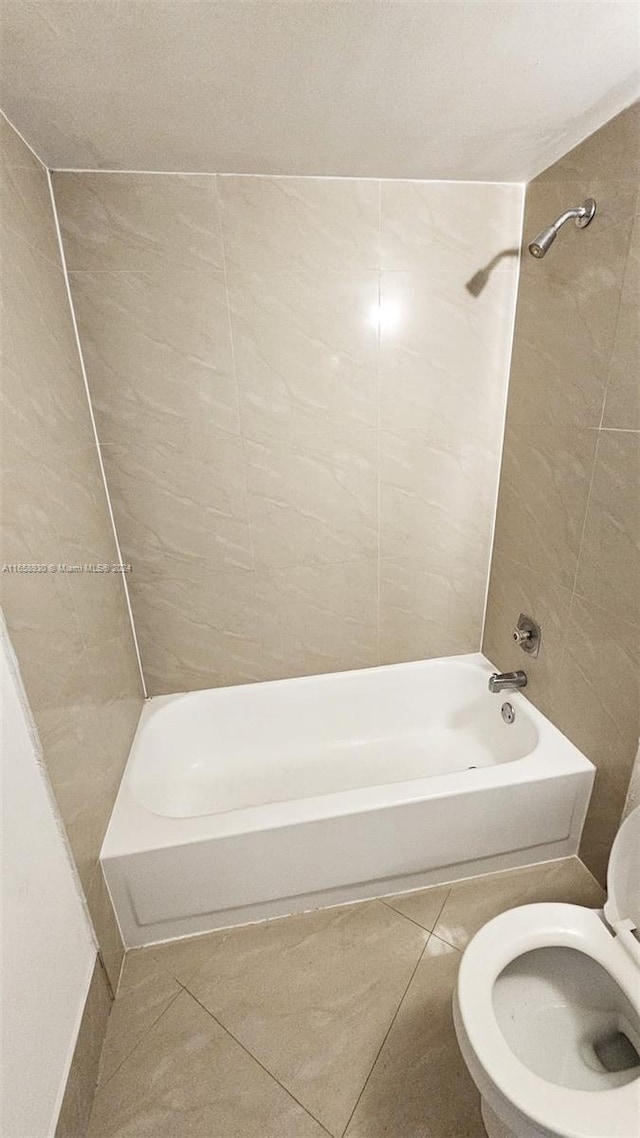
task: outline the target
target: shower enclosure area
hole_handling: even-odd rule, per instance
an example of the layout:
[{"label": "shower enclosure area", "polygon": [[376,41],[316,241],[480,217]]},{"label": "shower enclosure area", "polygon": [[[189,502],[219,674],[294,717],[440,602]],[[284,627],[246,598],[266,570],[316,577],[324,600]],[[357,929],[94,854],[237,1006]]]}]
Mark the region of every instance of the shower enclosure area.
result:
[{"label": "shower enclosure area", "polygon": [[[5,305],[8,411],[5,421],[5,561],[63,569],[3,575],[3,605],[55,793],[108,967],[116,979],[123,949],[97,861],[144,700],[153,697],[478,652],[502,670],[528,669],[526,697],[599,768],[582,853],[600,874],[622,806],[637,741],[638,421],[633,359],[636,330],[638,108],[634,105],[526,186],[517,182],[44,169],[9,123],[3,120],[7,249],[13,266]],[[543,628],[542,653],[525,660],[511,635],[520,612],[530,613]],[[565,224],[554,243],[539,235],[588,198],[597,200],[596,215],[586,228]],[[528,256],[537,234],[546,256]]]}]

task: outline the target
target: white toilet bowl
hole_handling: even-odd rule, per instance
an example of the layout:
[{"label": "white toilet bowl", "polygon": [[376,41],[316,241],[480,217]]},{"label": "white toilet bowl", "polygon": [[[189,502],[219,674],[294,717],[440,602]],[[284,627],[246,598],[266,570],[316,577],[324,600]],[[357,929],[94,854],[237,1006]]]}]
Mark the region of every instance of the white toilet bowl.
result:
[{"label": "white toilet bowl", "polygon": [[575,905],[544,903],[515,908],[488,922],[475,936],[463,954],[454,1001],[454,1019],[460,1049],[482,1097],[482,1114],[489,1138],[640,1138],[640,942],[635,935],[640,923],[640,808],[635,808],[622,825],[612,848],[608,874],[609,896],[603,914]]}]

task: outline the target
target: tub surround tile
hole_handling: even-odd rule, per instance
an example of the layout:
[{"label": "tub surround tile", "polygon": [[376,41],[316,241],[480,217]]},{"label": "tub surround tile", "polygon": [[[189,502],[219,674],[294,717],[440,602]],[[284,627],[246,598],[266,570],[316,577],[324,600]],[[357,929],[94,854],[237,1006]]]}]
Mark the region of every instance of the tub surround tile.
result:
[{"label": "tub surround tile", "polygon": [[452,999],[460,958],[460,952],[432,936],[414,975],[346,1131],[345,1138],[382,1138],[392,1134],[408,1138],[423,1138],[427,1135],[442,1138],[484,1138],[485,1133],[480,1116],[480,1096],[467,1070],[456,1040],[452,1014]]},{"label": "tub surround tile", "polygon": [[[136,559],[130,583],[130,593],[149,694],[155,695],[265,679],[265,648],[261,626],[266,610],[261,604],[254,573],[216,569],[205,561],[167,553],[159,560]],[[279,646],[271,644],[268,659],[272,667],[277,667],[280,657],[274,658]]]},{"label": "tub surround tile", "polygon": [[521,197],[511,185],[399,181],[381,181],[381,265],[383,269],[402,270],[413,269],[456,273],[462,280],[480,270],[503,251],[511,250],[516,256],[501,258],[493,272],[510,272],[516,261],[520,243]]},{"label": "tub surround tile", "polygon": [[[59,706],[64,697],[70,676],[74,675],[77,662],[83,656],[84,648],[81,628],[73,606],[73,602],[66,575],[45,573],[29,574],[2,574],[0,593],[13,646],[19,661],[22,679],[36,723],[40,727],[41,717]],[[22,549],[6,553],[2,551],[3,563],[21,562],[24,557]],[[42,668],[42,656],[46,651],[47,667]]]},{"label": "tub surround tile", "polygon": [[217,181],[215,177],[203,176],[85,173],[54,172],[52,177],[57,209],[64,243],[68,270],[132,271],[221,269],[224,264],[217,206]]},{"label": "tub surround tile", "polygon": [[[581,232],[569,223],[542,262],[525,255],[521,265],[504,452],[483,650],[502,671],[524,666],[531,677],[525,694],[596,764],[597,772],[580,853],[604,883],[610,845],[617,828],[637,742],[640,699],[636,653],[640,586],[638,430],[640,426],[640,385],[638,381],[638,310],[640,287],[638,168],[640,107],[638,103],[599,130],[526,187],[524,242],[570,205],[594,196],[598,209],[592,224]],[[538,660],[527,660],[510,642],[510,631],[520,611],[526,611],[542,625],[542,646]],[[621,681],[620,692],[610,690],[610,668]]]},{"label": "tub surround tile", "polygon": [[277,645],[283,661],[281,676],[315,674],[373,666],[378,662],[377,645],[377,616],[378,568],[376,558],[340,563],[311,565],[269,570],[265,577],[263,620],[266,626],[265,642],[268,646]]},{"label": "tub surround tile", "polygon": [[238,399],[234,373],[224,273],[216,270],[194,272],[174,269],[151,272],[72,272],[70,280],[101,444],[129,445],[143,451],[162,441],[183,452],[205,451],[211,434],[223,430],[239,433]]},{"label": "tub surround tile", "polygon": [[[439,563],[433,570],[430,565],[431,554],[421,556],[380,559],[379,662],[383,664],[473,652],[477,650],[482,630],[482,610],[486,586],[486,562],[477,566],[457,563],[452,559],[448,572]],[[436,559],[440,563],[441,552],[436,550]]]},{"label": "tub surround tile", "polygon": [[622,301],[619,310],[615,341],[611,357],[603,418],[603,427],[610,429],[640,430],[640,382],[638,361],[640,360],[640,320],[638,316],[639,303],[629,304]]},{"label": "tub surround tile", "polygon": [[509,272],[495,273],[479,298],[472,297],[464,286],[464,278],[452,273],[441,275],[424,272],[382,272],[380,282],[380,425],[387,429],[422,428],[444,444],[457,440],[485,440],[497,463],[500,444],[498,425],[502,420],[511,331],[511,309],[518,278],[514,265]]},{"label": "tub surround tile", "polygon": [[300,433],[311,434],[328,426],[376,427],[378,419],[377,394],[377,369],[379,276],[371,271],[338,272],[301,269],[256,274],[232,269],[228,274],[229,299],[243,430],[250,439],[297,438]]},{"label": "tub surround tile", "polygon": [[365,428],[345,428],[335,427],[303,437],[287,438],[273,437],[267,441],[245,443],[246,468],[254,551],[257,564],[270,567],[298,566],[321,562],[346,562],[377,555],[377,493],[378,489],[376,432]]},{"label": "tub surround tile", "polygon": [[377,269],[379,264],[379,183],[374,180],[222,176],[218,178],[219,185],[223,236],[228,267],[248,271],[271,273],[287,269],[310,268],[316,270],[332,270]]},{"label": "tub surround tile", "polygon": [[576,593],[586,600],[640,626],[640,432],[600,432],[575,587]]},{"label": "tub surround tile", "polygon": [[195,455],[162,440],[144,449],[110,445],[102,448],[121,548],[125,562],[160,562],[167,556],[206,561],[213,569],[251,569],[253,562],[241,439],[222,432],[212,433],[207,452]]},{"label": "tub surround tile", "polygon": [[140,699],[136,683],[138,666],[125,655],[122,637],[115,634],[111,639],[99,640],[84,649],[58,689],[55,704],[48,708],[33,709],[47,761],[48,772],[83,886],[87,890],[94,874],[97,856],[101,846],[140,712]]},{"label": "tub surround tile", "polygon": [[2,156],[0,167],[0,209],[3,225],[11,228],[21,241],[25,241],[59,268],[59,253],[57,236],[46,175],[41,164],[27,148],[0,112],[0,152]]},{"label": "tub surround tile", "polygon": [[104,1086],[138,1044],[146,1035],[183,989],[149,954],[127,954],[110,1017],[100,1059],[99,1086]]},{"label": "tub surround tile", "polygon": [[597,432],[584,428],[517,426],[508,417],[501,473],[493,554],[509,556],[533,572],[545,577],[557,587],[572,588],[576,570],[597,440]]},{"label": "tub surround tile", "polygon": [[87,1138],[175,1138],[176,1133],[188,1134],[190,1138],[229,1138],[234,1135],[250,1138],[319,1138],[327,1133],[188,993],[183,990],[109,1081],[98,1089]]},{"label": "tub surround tile", "polygon": [[[481,296],[471,297],[464,282],[503,249],[514,245],[521,203],[520,187],[280,177],[58,174],[54,180],[77,315],[121,547],[134,569],[130,584],[148,689],[154,693],[364,666],[382,659],[476,649],[493,513],[516,269],[515,257],[500,259]],[[416,558],[415,573],[378,613],[380,559]],[[392,468],[379,430],[414,433],[400,476]],[[420,557],[448,618],[438,623],[415,587]],[[444,583],[452,559],[470,567],[470,587]],[[415,254],[408,234],[421,235]]]},{"label": "tub surround tile", "polygon": [[607,274],[603,272],[597,277],[598,289],[592,284],[588,290],[541,275],[522,279],[517,308],[517,334],[514,340],[508,411],[509,427],[524,434],[532,424],[552,430],[560,427],[599,428],[618,316],[618,297]]},{"label": "tub surround tile", "polygon": [[[115,547],[70,309],[46,173],[1,116],[2,132],[2,234],[2,251],[5,261],[2,306],[3,396],[2,430],[3,562],[66,565],[115,562]],[[122,580],[110,575],[47,573],[2,576],[2,603],[28,698],[40,736],[44,759],[112,984],[117,982],[123,948],[96,860],[142,703],[142,691]],[[64,1105],[61,1118],[68,1134],[85,1133],[77,1099],[68,1112]]]},{"label": "tub surround tile", "polygon": [[221,934],[212,957],[188,982],[188,989],[332,1134],[341,1135],[427,940],[427,933],[378,902],[313,913]]},{"label": "tub surround tile", "polygon": [[445,885],[382,898],[383,903],[389,906],[404,916],[431,932],[436,924],[451,888],[449,885]]},{"label": "tub surround tile", "polygon": [[434,930],[435,935],[457,949],[463,950],[473,935],[489,920],[508,909],[522,905],[545,901],[562,902],[595,908],[601,907],[605,898],[603,891],[594,878],[576,857],[561,861],[498,873],[457,883],[452,886]]},{"label": "tub surround tile", "polygon": [[3,275],[2,316],[3,363],[11,364],[11,370],[3,375],[3,419],[2,423],[3,463],[8,464],[15,458],[31,461],[34,466],[58,455],[68,458],[74,453],[95,446],[85,389],[79,366],[76,342],[70,317],[64,277],[60,269],[27,244],[17,245],[13,234],[3,229],[0,239],[3,261],[7,267]]},{"label": "tub surround tile", "polygon": [[[429,569],[446,571],[463,560],[467,566],[476,564],[487,565],[489,554],[492,485],[490,481],[480,476],[487,458],[486,452],[471,440],[443,442],[440,438],[434,439],[429,431],[407,430],[393,433],[383,430],[380,440],[380,554],[382,558],[393,557],[399,549],[404,556],[423,556]],[[419,480],[414,476],[417,468],[423,473]]]}]

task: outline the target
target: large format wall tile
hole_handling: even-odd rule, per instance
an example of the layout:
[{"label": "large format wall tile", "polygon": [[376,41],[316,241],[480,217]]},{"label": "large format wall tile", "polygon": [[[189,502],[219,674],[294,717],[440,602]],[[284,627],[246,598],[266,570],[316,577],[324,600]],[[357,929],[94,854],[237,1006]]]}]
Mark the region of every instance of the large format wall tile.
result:
[{"label": "large format wall tile", "polygon": [[339,427],[377,426],[377,313],[380,274],[372,271],[340,272],[308,269],[267,274],[230,270],[228,275],[230,308],[243,431],[251,438],[295,435],[299,428],[311,433],[329,424]]},{"label": "large format wall tile", "polygon": [[380,619],[379,650],[381,663],[390,663],[477,651],[482,629],[482,616],[486,586],[486,563],[474,566],[472,558],[468,563],[452,558],[449,565],[431,566],[429,557],[408,556],[380,559]]},{"label": "large format wall tile", "polygon": [[[129,583],[148,689],[151,694],[365,666],[383,661],[462,652],[478,647],[494,509],[517,268],[515,257],[522,200],[521,187],[264,177],[87,176],[61,174],[54,177],[76,310],[121,548],[132,569]],[[486,283],[480,296],[464,287],[471,277],[486,268]]]},{"label": "large format wall tile", "polygon": [[138,271],[220,269],[224,266],[217,208],[217,183],[215,178],[207,176],[125,174],[57,173],[53,175],[56,203],[64,241],[65,257],[69,271],[82,270]]},{"label": "large format wall tile", "polygon": [[121,443],[143,450],[164,438],[178,448],[190,450],[198,441],[198,433],[208,427],[239,433],[238,401],[233,364],[224,274],[217,272],[162,271],[153,273],[123,272],[71,273],[72,294],[91,385],[92,404],[100,422],[100,444]]},{"label": "large format wall tile", "polygon": [[496,263],[496,271],[511,270],[519,250],[521,222],[521,198],[510,185],[402,181],[382,181],[381,186],[381,268],[395,270],[450,271],[471,276],[503,253],[509,253]]},{"label": "large format wall tile", "polygon": [[603,417],[603,426],[613,428],[640,429],[640,255],[640,192],[636,200],[636,214],[627,261],[614,344],[609,369],[607,393]]},{"label": "large format wall tile", "polygon": [[179,445],[177,440],[161,440],[153,447],[104,446],[103,453],[123,555],[136,573],[138,560],[161,560],[166,555],[206,558],[214,568],[251,568],[252,561],[242,447],[241,439],[213,429],[201,454]]},{"label": "large format wall tile", "polygon": [[245,442],[246,466],[254,549],[257,564],[271,566],[291,566],[326,562],[350,561],[377,554],[377,440],[375,430],[353,427],[318,431],[309,435],[288,437],[275,436],[267,442]]},{"label": "large format wall tile", "polygon": [[602,431],[599,439],[575,589],[584,598],[640,626],[640,432]]},{"label": "large format wall tile", "polygon": [[497,425],[502,421],[512,322],[513,299],[517,277],[513,266],[510,272],[495,272],[479,297],[471,297],[464,285],[464,276],[452,273],[439,275],[426,272],[382,272],[380,286],[380,419],[383,429],[428,428],[434,437],[438,434],[445,445],[456,439],[474,441],[487,439],[497,453],[500,435]]},{"label": "large format wall tile", "polygon": [[[49,186],[42,167],[4,117],[0,114],[0,152],[2,156],[2,175],[0,179],[0,209],[3,227],[9,227],[22,242],[27,242],[40,254],[59,267],[59,251],[56,231],[53,222]],[[16,257],[15,267],[20,270],[20,260]]]},{"label": "large format wall tile", "polygon": [[[525,666],[530,678],[527,694],[596,765],[597,777],[582,842],[582,856],[603,882],[609,849],[619,821],[640,731],[640,668],[637,652],[640,635],[640,467],[638,338],[640,290],[637,166],[639,151],[640,104],[635,105],[596,133],[534,181],[527,189],[524,228],[524,244],[561,212],[590,195],[597,199],[597,214],[589,227],[581,231],[569,223],[541,262],[525,256],[521,272],[493,558],[483,648],[493,663],[503,671]],[[543,626],[540,657],[529,661],[514,645],[510,634],[522,610]]]},{"label": "large format wall tile", "polygon": [[534,572],[546,575],[560,586],[571,588],[575,575],[597,439],[596,432],[586,428],[574,429],[565,427],[513,426],[508,413],[502,465],[494,547],[495,554],[505,554]]},{"label": "large format wall tile", "polygon": [[3,276],[2,317],[3,383],[2,446],[2,562],[12,564],[27,563],[47,566],[47,572],[2,574],[2,604],[41,741],[46,765],[112,983],[116,984],[123,950],[108,899],[97,886],[98,855],[142,703],[142,691],[121,576],[109,573],[64,572],[57,567],[115,563],[117,556],[64,280],[46,174],[3,120],[2,183],[3,221],[3,253],[10,268]]},{"label": "large format wall tile", "polygon": [[288,269],[339,270],[376,269],[379,263],[379,184],[376,180],[223,176],[219,178],[222,226],[228,267],[249,271],[271,272]]}]

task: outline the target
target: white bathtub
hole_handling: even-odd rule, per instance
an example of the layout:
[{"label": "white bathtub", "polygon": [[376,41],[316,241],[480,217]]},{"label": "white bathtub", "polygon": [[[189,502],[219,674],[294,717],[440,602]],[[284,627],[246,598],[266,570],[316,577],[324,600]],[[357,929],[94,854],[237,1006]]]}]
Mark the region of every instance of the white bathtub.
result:
[{"label": "white bathtub", "polygon": [[[302,910],[401,891],[476,874],[571,855],[577,850],[594,775],[592,764],[519,693],[491,695],[486,688],[491,665],[480,654],[160,697],[148,701],[143,711],[100,857],[126,946],[131,947]],[[506,725],[500,713],[506,699],[516,708],[515,722]]]}]

